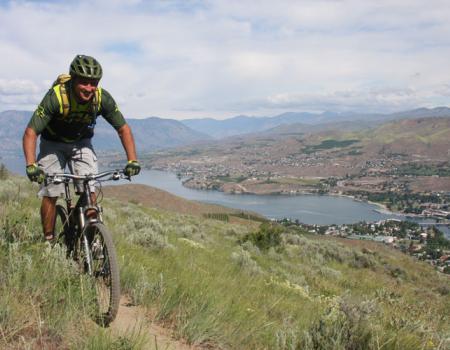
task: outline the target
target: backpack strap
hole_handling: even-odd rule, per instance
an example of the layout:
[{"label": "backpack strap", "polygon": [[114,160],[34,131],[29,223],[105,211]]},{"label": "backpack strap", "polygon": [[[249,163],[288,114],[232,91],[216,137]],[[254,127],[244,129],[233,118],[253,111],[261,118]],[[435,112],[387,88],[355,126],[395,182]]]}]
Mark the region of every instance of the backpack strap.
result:
[{"label": "backpack strap", "polygon": [[99,112],[101,108],[102,90],[99,86],[95,91],[95,95],[94,98],[92,102],[92,112],[94,117],[96,117],[97,113]]},{"label": "backpack strap", "polygon": [[59,85],[61,100],[60,106],[62,107],[62,113],[64,118],[66,118],[68,115],[70,110],[70,106],[68,96],[65,85],[64,83],[63,83]]},{"label": "backpack strap", "polygon": [[69,113],[70,109],[70,105],[65,83],[71,80],[71,76],[68,74],[60,74],[57,78],[53,84],[53,89],[55,92],[59,102],[60,108],[60,115],[61,113],[65,119]]},{"label": "backpack strap", "polygon": [[70,105],[68,97],[66,88],[64,83],[52,86],[59,103],[59,111],[61,115],[65,118],[69,113],[70,109]]}]

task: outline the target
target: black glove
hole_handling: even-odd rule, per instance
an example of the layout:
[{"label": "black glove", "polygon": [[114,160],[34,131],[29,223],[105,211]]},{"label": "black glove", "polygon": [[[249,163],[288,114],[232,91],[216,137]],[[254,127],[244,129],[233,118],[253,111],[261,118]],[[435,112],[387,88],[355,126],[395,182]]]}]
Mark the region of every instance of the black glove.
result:
[{"label": "black glove", "polygon": [[45,179],[45,174],[43,170],[35,163],[32,164],[27,166],[26,167],[26,173],[30,181],[35,182],[42,183]]},{"label": "black glove", "polygon": [[141,169],[140,163],[136,160],[129,160],[124,170],[125,175],[130,176],[138,175]]}]

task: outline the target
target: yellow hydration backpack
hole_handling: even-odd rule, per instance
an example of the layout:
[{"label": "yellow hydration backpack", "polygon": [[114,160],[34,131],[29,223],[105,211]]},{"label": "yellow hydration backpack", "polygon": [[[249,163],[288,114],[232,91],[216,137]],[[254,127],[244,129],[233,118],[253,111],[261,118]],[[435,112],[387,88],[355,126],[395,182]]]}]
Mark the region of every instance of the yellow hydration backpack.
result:
[{"label": "yellow hydration backpack", "polygon": [[[55,81],[52,86],[53,90],[54,90],[58,99],[60,107],[60,112],[65,119],[67,117],[70,111],[70,104],[69,99],[65,85],[65,83],[72,79],[70,74],[60,74]],[[101,100],[101,88],[96,88],[95,94],[92,105],[92,112],[96,114],[99,109],[100,104]]]}]

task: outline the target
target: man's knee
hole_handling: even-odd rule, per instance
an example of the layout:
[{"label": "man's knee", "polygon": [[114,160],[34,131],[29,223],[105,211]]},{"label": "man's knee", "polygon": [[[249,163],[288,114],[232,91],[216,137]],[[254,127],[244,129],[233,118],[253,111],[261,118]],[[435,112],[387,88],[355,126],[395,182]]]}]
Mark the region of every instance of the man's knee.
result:
[{"label": "man's knee", "polygon": [[49,206],[54,207],[56,204],[58,197],[50,197],[44,196],[42,199],[42,207],[47,207]]}]

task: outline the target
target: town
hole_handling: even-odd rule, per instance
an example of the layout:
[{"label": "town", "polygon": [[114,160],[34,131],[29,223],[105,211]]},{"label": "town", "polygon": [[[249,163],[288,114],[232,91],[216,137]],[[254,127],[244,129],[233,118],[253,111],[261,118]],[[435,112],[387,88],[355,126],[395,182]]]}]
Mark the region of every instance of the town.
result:
[{"label": "town", "polygon": [[443,232],[439,230],[438,225],[420,225],[414,222],[404,221],[396,219],[390,219],[372,223],[362,222],[354,224],[342,225],[310,225],[301,223],[297,220],[293,221],[289,219],[285,218],[276,221],[284,226],[290,227],[294,226],[311,234],[317,234],[359,240],[368,240],[385,244],[433,265],[439,272],[450,274],[450,240],[446,239]]}]

